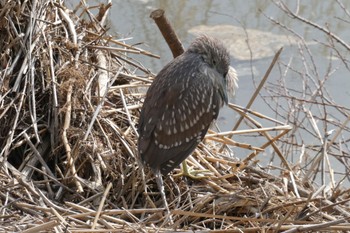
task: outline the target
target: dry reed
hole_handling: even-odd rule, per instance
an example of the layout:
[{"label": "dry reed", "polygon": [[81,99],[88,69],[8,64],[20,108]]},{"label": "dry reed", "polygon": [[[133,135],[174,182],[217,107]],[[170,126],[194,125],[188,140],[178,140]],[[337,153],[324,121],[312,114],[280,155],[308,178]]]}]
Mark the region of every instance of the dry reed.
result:
[{"label": "dry reed", "polygon": [[[58,1],[2,1],[0,12],[1,57],[0,86],[0,160],[1,164],[0,177],[0,232],[65,232],[127,232],[212,230],[212,232],[255,232],[331,230],[350,231],[348,205],[349,195],[339,187],[333,188],[333,197],[326,197],[323,192],[325,186],[317,187],[306,180],[297,165],[288,163],[287,155],[280,148],[292,127],[247,108],[232,104],[228,105],[242,116],[238,125],[243,121],[254,128],[239,131],[235,128],[228,132],[210,132],[188,160],[193,169],[208,170],[209,177],[193,181],[171,175],[165,178],[165,189],[174,222],[170,223],[166,217],[153,175],[147,168],[141,169],[136,149],[138,116],[144,95],[144,88],[150,84],[154,75],[140,63],[130,58],[129,53],[141,56],[158,57],[152,53],[130,45],[122,38],[110,37],[105,28],[105,20],[111,4],[99,6],[98,15],[93,15],[82,2],[74,11],[68,9]],[[256,157],[269,145],[281,160],[281,176],[273,175],[256,166]],[[239,134],[251,134],[265,139],[265,144],[258,146],[234,141],[230,136]],[[231,156],[230,146],[239,146],[251,152],[242,162]],[[258,120],[270,121],[275,127],[264,127]],[[271,70],[279,56],[271,63]]]}]

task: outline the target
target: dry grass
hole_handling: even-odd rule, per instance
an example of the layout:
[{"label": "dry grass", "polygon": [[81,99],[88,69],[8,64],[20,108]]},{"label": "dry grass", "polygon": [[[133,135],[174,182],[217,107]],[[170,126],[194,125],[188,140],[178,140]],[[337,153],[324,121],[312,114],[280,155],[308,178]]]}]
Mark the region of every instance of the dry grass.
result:
[{"label": "dry grass", "polygon": [[[140,166],[136,149],[138,116],[144,95],[144,89],[150,85],[153,75],[141,64],[128,56],[132,53],[141,56],[158,57],[151,53],[127,44],[123,39],[109,36],[104,26],[110,5],[100,6],[98,15],[94,15],[82,4],[73,11],[67,9],[57,1],[39,1],[2,1],[0,12],[1,57],[0,86],[0,158],[1,162],[0,179],[0,231],[49,232],[109,232],[132,231],[211,230],[215,232],[253,232],[337,230],[350,230],[348,205],[349,195],[339,187],[333,188],[331,197],[324,194],[324,186],[318,187],[306,179],[298,166],[289,163],[280,149],[281,143],[280,138],[291,131],[291,127],[247,108],[232,104],[228,105],[243,116],[237,126],[243,121],[253,129],[217,133],[211,131],[187,162],[195,169],[204,169],[209,171],[211,177],[193,181],[171,175],[165,178],[165,189],[171,211],[172,224],[166,216],[153,174]],[[280,177],[256,167],[254,158],[269,145],[282,161]],[[260,146],[250,145],[233,141],[231,135],[250,134],[264,138],[266,143]],[[234,160],[228,146],[238,146],[252,152],[242,161]],[[265,128],[259,120],[269,121],[276,126]],[[256,94],[258,94],[268,76],[268,71]]]}]

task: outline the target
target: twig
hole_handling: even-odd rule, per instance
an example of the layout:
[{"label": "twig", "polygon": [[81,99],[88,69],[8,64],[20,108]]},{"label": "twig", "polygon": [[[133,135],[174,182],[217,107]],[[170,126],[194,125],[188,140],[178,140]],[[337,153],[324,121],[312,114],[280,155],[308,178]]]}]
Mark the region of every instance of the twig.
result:
[{"label": "twig", "polygon": [[47,232],[53,228],[54,227],[60,224],[59,223],[57,220],[53,220],[48,222],[47,222],[34,227],[32,227],[28,229],[21,231],[24,233],[34,233],[42,231],[47,231]]},{"label": "twig", "polygon": [[162,34],[172,52],[174,58],[180,55],[184,52],[184,49],[179,39],[167,18],[166,18],[164,10],[160,9],[158,9],[153,11],[152,12],[150,16],[153,20],[154,20]]},{"label": "twig", "polygon": [[[251,109],[250,108],[254,102],[259,93],[261,89],[264,85],[272,70],[272,69],[277,61],[283,49],[284,48],[280,48],[275,55],[271,63],[264,76],[259,84],[257,88],[251,97],[246,107],[244,108],[249,109]],[[232,130],[233,131],[234,131],[238,128],[240,124],[243,120],[244,119],[244,115],[242,115],[236,123]]]},{"label": "twig", "polygon": [[95,229],[96,227],[97,221],[98,221],[101,214],[101,212],[103,207],[108,194],[109,194],[109,192],[112,187],[112,183],[108,183],[108,184],[105,190],[101,200],[97,211],[94,219],[93,224],[91,228],[91,229]]},{"label": "twig", "polygon": [[62,135],[62,139],[66,152],[67,159],[68,163],[68,168],[70,169],[72,176],[73,174],[75,184],[76,184],[78,191],[79,192],[83,192],[83,189],[80,183],[77,178],[77,174],[76,172],[74,160],[72,156],[72,151],[69,142],[67,132],[68,128],[69,129],[71,121],[72,101],[72,96],[73,88],[72,84],[70,84],[67,91],[66,106],[66,110],[64,122]]},{"label": "twig", "polygon": [[70,18],[68,14],[61,8],[58,8],[59,12],[61,15],[61,16],[66,23],[67,23],[68,27],[69,30],[71,34],[71,38],[74,45],[77,46],[78,42],[76,41],[78,41],[76,32],[75,28],[74,23]]},{"label": "twig", "polygon": [[47,172],[48,172],[51,177],[55,177],[55,176],[52,172],[50,168],[49,168],[47,164],[44,160],[41,155],[38,151],[34,145],[31,141],[28,135],[24,131],[24,134],[23,134],[27,142],[27,143],[30,147],[33,153],[39,161],[45,168]]},{"label": "twig", "polygon": [[318,25],[318,24],[308,20],[299,15],[292,12],[287,6],[287,5],[282,2],[280,2],[281,4],[281,9],[283,10],[292,18],[298,19],[298,20],[315,28],[323,32],[328,35],[334,39],[339,43],[345,47],[349,52],[350,50],[350,45],[349,45],[339,37],[327,29]]}]

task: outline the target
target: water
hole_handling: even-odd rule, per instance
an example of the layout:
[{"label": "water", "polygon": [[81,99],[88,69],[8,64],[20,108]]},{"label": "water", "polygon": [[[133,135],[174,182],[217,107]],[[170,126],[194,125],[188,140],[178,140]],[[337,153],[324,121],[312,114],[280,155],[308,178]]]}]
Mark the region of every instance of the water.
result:
[{"label": "water", "polygon": [[[350,78],[349,71],[341,60],[334,57],[336,53],[323,44],[328,44],[330,40],[325,34],[316,29],[289,17],[270,0],[248,1],[244,0],[226,0],[214,1],[180,0],[176,1],[166,0],[156,0],[125,1],[113,1],[113,6],[110,13],[110,21],[111,33],[118,34],[122,37],[131,37],[127,44],[137,44],[142,43],[141,47],[161,56],[161,59],[155,59],[145,56],[137,56],[137,58],[145,67],[150,68],[153,73],[157,73],[164,65],[172,59],[172,55],[154,22],[149,16],[152,10],[159,8],[164,9],[169,19],[186,48],[194,37],[193,32],[200,26],[205,25],[204,31],[211,33],[224,41],[227,47],[231,47],[232,65],[237,69],[239,77],[239,88],[235,97],[230,100],[242,106],[246,105],[260,80],[267,69],[272,59],[274,51],[283,45],[284,50],[281,56],[281,61],[286,64],[290,63],[295,71],[288,70],[282,65],[275,67],[264,90],[260,94],[270,96],[276,89],[275,84],[282,81],[289,88],[296,90],[292,94],[297,97],[305,97],[303,92],[297,93],[306,87],[310,88],[309,93],[316,89],[313,80],[322,80],[329,74],[328,70],[333,70],[325,83],[327,91],[326,95],[339,105],[350,108],[349,97]],[[300,5],[296,5],[296,1],[289,1],[289,7],[300,15],[330,30],[345,41],[349,41],[350,35],[349,24],[350,18],[340,5],[333,1],[307,0],[309,1],[300,1]],[[244,32],[240,34],[235,33],[241,28],[259,30],[262,34],[248,37],[253,48],[271,50],[252,60],[241,54],[247,54],[246,39]],[[226,107],[220,113],[218,126],[223,130],[230,130],[238,117],[236,113]],[[284,121],[287,120],[277,114],[259,97],[253,104],[252,109],[268,116]],[[288,30],[292,31],[304,38],[312,55],[313,61],[303,46],[286,39],[292,35]],[[320,144],[319,140],[312,133],[301,132],[305,145]],[[271,105],[283,105],[277,108],[283,113],[283,108],[291,109],[287,102],[275,96],[272,100]],[[329,109],[329,117],[343,123],[345,115],[335,110]],[[331,125],[323,124],[320,118],[316,123],[322,135],[333,127]],[[323,111],[313,105],[305,105],[314,115],[322,117]],[[348,52],[335,41],[335,46],[342,57],[348,58]],[[262,144],[254,138],[244,137],[233,138],[258,145]],[[260,159],[266,162],[270,159],[270,149]],[[243,158],[247,155],[238,149],[235,156]],[[278,21],[286,27],[284,28],[269,20],[266,16]],[[292,158],[287,158],[295,162],[300,151],[296,151]],[[345,9],[350,9],[350,1],[343,1]],[[269,33],[277,37],[272,39],[263,33]],[[349,138],[349,134],[343,134],[344,139]],[[229,31],[223,24],[232,27]],[[307,60],[302,60],[301,51]],[[338,166],[343,170],[343,164]],[[285,76],[281,77],[286,72]]]}]

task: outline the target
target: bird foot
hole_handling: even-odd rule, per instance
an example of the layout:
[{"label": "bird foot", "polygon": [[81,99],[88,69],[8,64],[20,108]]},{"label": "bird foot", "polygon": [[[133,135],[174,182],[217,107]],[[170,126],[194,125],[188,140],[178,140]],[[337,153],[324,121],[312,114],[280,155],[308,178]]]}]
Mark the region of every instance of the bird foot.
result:
[{"label": "bird foot", "polygon": [[[188,167],[185,161],[182,164],[182,172],[179,173],[174,175],[174,177],[178,177],[183,176],[191,178],[190,179],[196,180],[208,178],[210,177],[205,174],[210,173],[212,172],[209,170],[193,170],[193,169]],[[200,174],[202,175],[199,175]]]}]

